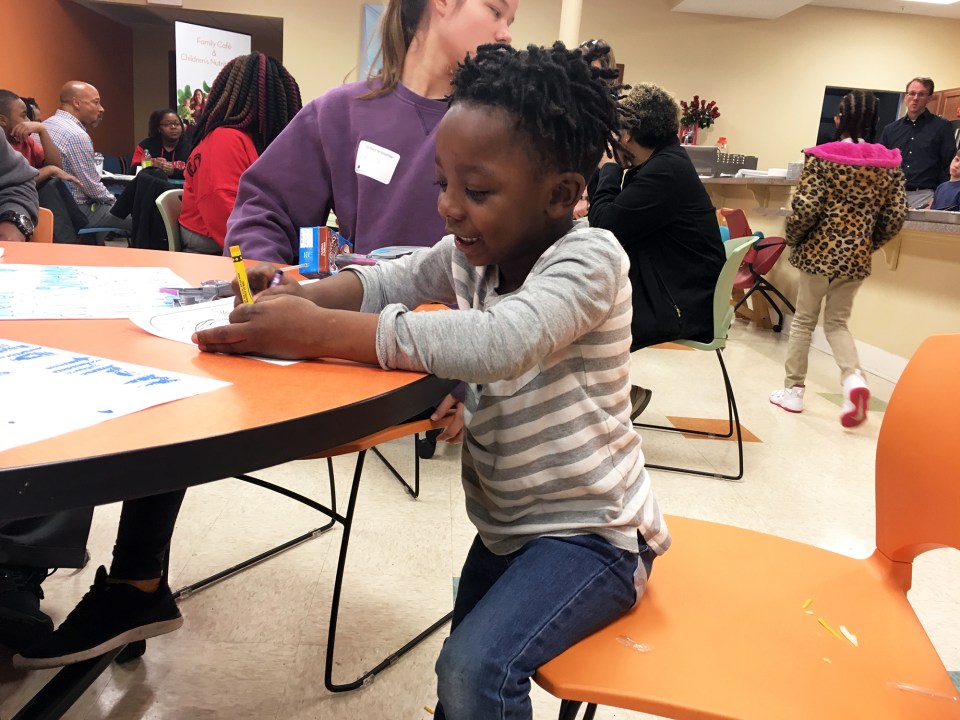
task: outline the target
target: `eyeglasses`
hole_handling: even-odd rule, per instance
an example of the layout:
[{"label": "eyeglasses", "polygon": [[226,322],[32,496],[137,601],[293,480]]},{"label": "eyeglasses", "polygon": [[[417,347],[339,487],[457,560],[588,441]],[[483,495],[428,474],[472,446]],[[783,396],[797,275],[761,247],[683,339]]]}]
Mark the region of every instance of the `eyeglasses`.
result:
[{"label": "eyeglasses", "polygon": [[179,122],[171,122],[169,123],[162,123],[158,126],[163,127],[170,128],[177,127],[181,127],[181,123]]},{"label": "eyeglasses", "polygon": [[919,92],[911,91],[906,93],[907,96],[913,98],[919,98],[921,99],[929,96],[929,93],[925,92]]}]

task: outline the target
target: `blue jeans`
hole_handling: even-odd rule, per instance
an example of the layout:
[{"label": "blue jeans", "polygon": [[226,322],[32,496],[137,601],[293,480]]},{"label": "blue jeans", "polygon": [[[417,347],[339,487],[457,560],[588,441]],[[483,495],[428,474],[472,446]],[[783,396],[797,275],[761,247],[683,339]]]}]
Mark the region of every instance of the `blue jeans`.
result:
[{"label": "blue jeans", "polygon": [[531,541],[517,552],[504,556],[492,554],[476,537],[463,567],[453,615],[452,628],[436,664],[439,700],[435,720],[517,720],[531,718],[530,679],[539,667],[586,636],[608,624],[633,607],[648,577],[654,554],[641,540],[639,555],[615,547],[596,535],[584,535],[566,538],[544,537]]}]

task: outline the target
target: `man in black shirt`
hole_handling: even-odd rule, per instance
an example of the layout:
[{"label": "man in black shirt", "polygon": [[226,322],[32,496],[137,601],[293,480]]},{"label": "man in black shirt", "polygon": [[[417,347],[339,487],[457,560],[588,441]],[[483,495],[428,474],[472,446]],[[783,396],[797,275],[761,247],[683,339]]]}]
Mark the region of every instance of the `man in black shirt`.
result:
[{"label": "man in black shirt", "polygon": [[879,142],[890,149],[900,149],[903,159],[902,167],[906,182],[908,206],[912,208],[925,208],[929,206],[937,186],[949,179],[949,166],[957,149],[951,124],[946,120],[928,111],[926,106],[934,91],[934,82],[929,78],[916,77],[906,86],[906,115],[884,127]]}]

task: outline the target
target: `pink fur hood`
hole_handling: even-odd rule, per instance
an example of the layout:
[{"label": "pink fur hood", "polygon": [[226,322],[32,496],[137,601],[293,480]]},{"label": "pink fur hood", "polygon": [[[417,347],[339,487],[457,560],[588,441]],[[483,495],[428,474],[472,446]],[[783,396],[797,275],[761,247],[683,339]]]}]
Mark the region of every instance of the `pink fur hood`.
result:
[{"label": "pink fur hood", "polygon": [[885,168],[894,168],[900,166],[902,162],[902,157],[899,149],[889,149],[880,144],[872,143],[857,143],[837,141],[827,143],[806,149],[804,153],[838,164],[857,166],[869,166]]}]

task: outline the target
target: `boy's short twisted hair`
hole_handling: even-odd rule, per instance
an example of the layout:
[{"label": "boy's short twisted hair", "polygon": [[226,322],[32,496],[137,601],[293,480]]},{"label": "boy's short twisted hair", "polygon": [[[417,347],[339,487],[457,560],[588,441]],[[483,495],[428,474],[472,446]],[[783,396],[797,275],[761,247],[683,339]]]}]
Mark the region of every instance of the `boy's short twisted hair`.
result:
[{"label": "boy's short twisted hair", "polygon": [[656,85],[648,83],[641,83],[632,89],[622,102],[625,110],[625,122],[623,128],[628,131],[633,140],[643,147],[655,149],[660,148],[678,139],[680,108],[675,99],[664,89]]},{"label": "boy's short twisted hair", "polygon": [[528,136],[535,157],[550,171],[576,171],[586,178],[595,170],[604,153],[620,157],[614,136],[621,124],[618,102],[623,85],[611,86],[605,81],[617,75],[617,71],[591,67],[579,49],[569,50],[559,41],[549,48],[530,45],[523,52],[502,44],[481,45],[474,57],[466,57],[452,80],[454,89],[448,100],[450,105],[461,104],[501,108],[515,118],[515,127]]}]

